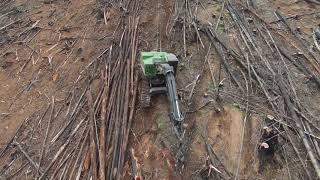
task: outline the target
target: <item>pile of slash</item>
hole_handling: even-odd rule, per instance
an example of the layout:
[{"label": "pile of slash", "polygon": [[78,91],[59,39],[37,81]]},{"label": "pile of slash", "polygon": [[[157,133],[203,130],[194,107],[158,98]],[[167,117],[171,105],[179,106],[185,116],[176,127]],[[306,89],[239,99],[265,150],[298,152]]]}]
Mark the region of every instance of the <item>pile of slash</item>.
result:
[{"label": "pile of slash", "polygon": [[[207,35],[221,60],[221,66],[226,74],[224,81],[219,77],[219,87],[211,93],[218,99],[232,103],[237,103],[245,114],[244,127],[246,126],[246,120],[253,114],[258,114],[266,118],[260,134],[260,142],[256,145],[262,167],[266,160],[275,153],[281,154],[284,160],[288,179],[299,177],[303,179],[313,179],[320,176],[319,160],[320,156],[320,149],[318,144],[320,131],[319,126],[319,111],[320,65],[320,52],[318,47],[319,39],[318,28],[315,24],[313,34],[306,37],[299,27],[294,27],[288,20],[300,17],[285,17],[279,9],[265,8],[273,12],[272,17],[259,14],[263,8],[257,6],[259,1],[248,1],[243,3],[231,0],[223,2],[219,18],[214,25],[202,26],[201,32]],[[218,172],[222,177],[238,177],[239,164],[237,171],[231,174]],[[224,87],[225,80],[231,83],[231,87]],[[289,164],[294,158],[297,165]],[[242,145],[240,149],[239,162],[241,158]]]},{"label": "pile of slash", "polygon": [[[264,126],[266,132],[272,131],[272,135],[263,136],[265,132],[261,131],[262,141],[257,144],[257,149],[275,148],[276,152],[282,154],[286,162],[291,161],[286,166],[288,176],[306,179],[320,178],[320,148],[318,143],[320,136],[319,116],[320,92],[320,31],[315,26],[313,36],[305,37],[298,27],[293,27],[289,20],[297,17],[286,17],[278,9],[273,10],[275,19],[270,21],[261,14],[256,4],[259,0],[244,1],[228,0],[220,2],[221,10],[214,22],[205,22],[197,20],[196,12],[206,8],[200,1],[182,0],[176,2],[175,16],[172,20],[174,25],[183,37],[183,58],[187,59],[188,35],[193,33],[197,42],[204,48],[217,53],[220,64],[220,71],[211,73],[213,84],[218,84],[209,95],[223,102],[237,103],[249,119],[250,113],[268,117]],[[109,6],[116,7],[123,14],[112,36],[112,45],[108,47],[85,67],[66,98],[58,100],[53,96],[45,111],[38,111],[24,121],[11,140],[0,151],[0,179],[7,179],[27,177],[35,179],[123,179],[126,172],[137,173],[138,164],[133,152],[127,152],[128,140],[135,109],[138,83],[137,55],[139,42],[139,13],[144,0],[119,0],[111,2]],[[221,179],[238,178],[238,172],[229,172],[223,168],[208,145],[210,171]],[[36,23],[20,35],[33,33],[36,37]],[[0,2],[0,7],[5,6],[8,0]],[[210,46],[206,47],[204,42],[209,42]],[[202,63],[207,64],[205,58]],[[0,31],[7,28],[3,26]],[[268,153],[260,151],[263,155]],[[127,159],[133,159],[128,163]]]},{"label": "pile of slash", "polygon": [[[124,173],[124,164],[130,129],[134,113],[138,78],[136,70],[137,38],[137,28],[139,21],[138,11],[141,5],[140,1],[122,1],[115,4],[122,13],[121,18],[113,34],[113,41],[112,45],[104,50],[97,58],[92,60],[83,70],[66,98],[57,100],[54,96],[50,97],[51,101],[43,112],[40,108],[23,122],[10,142],[0,150],[1,165],[0,179],[19,179],[23,177],[35,179],[120,179]],[[93,81],[98,82],[98,87],[93,87]],[[32,32],[37,30],[36,25],[31,28]],[[0,2],[4,7],[9,1]],[[27,30],[27,37],[30,38],[30,32]]]},{"label": "pile of slash", "polygon": [[[247,121],[255,114],[265,119],[259,134],[260,140],[256,144],[256,152],[260,162],[259,172],[263,170],[265,162],[277,166],[276,160],[272,160],[275,153],[280,154],[285,165],[280,165],[286,169],[286,179],[296,178],[309,179],[320,178],[320,168],[319,164],[320,154],[319,141],[320,137],[319,118],[320,112],[319,108],[320,98],[320,51],[319,46],[320,36],[319,25],[315,23],[311,34],[306,34],[301,27],[295,27],[291,20],[298,20],[305,16],[311,16],[319,13],[318,11],[290,16],[284,16],[280,9],[272,8],[272,2],[258,0],[244,1],[228,0],[217,3],[221,5],[220,14],[214,14],[214,21],[198,19],[197,13],[203,10],[212,3],[186,0],[178,3],[178,17],[183,35],[184,56],[188,58],[188,36],[192,31],[199,46],[207,50],[207,55],[203,62],[204,66],[209,65],[210,77],[215,86],[209,94],[216,102],[233,103],[237,104],[244,113],[244,127],[242,131],[244,137],[246,130]],[[228,179],[234,177],[239,178],[240,162],[242,158],[244,142],[241,142],[238,158],[238,164],[235,172],[230,172],[219,159],[210,144],[207,144],[208,161],[206,170],[203,177],[210,178]],[[215,51],[220,62],[220,70],[214,73],[210,67],[210,62],[207,58],[211,51]],[[301,2],[316,7],[320,1]],[[209,45],[205,47],[204,43],[209,41]]]}]

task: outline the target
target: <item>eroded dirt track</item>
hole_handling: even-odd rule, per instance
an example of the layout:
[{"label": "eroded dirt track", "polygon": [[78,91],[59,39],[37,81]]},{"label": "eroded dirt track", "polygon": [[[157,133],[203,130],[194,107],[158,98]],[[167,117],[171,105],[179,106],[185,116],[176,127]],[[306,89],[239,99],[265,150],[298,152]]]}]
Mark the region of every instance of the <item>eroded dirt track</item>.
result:
[{"label": "eroded dirt track", "polygon": [[[316,179],[320,172],[317,167],[320,156],[319,142],[320,65],[320,52],[315,43],[320,41],[313,36],[320,23],[319,5],[305,1],[281,0],[272,1],[253,0],[249,1],[165,0],[121,0],[117,1],[97,0],[75,0],[67,1],[45,0],[41,1],[29,0],[5,0],[0,3],[0,156],[0,179],[34,179],[38,178],[59,179],[80,179],[101,178],[101,171],[105,172],[107,179],[133,179],[134,173],[143,179]],[[169,118],[169,104],[166,95],[153,96],[150,108],[142,108],[134,95],[139,96],[139,51],[164,51],[176,54],[179,59],[177,76],[178,92],[185,118],[183,139],[178,140]],[[272,156],[261,151],[262,143],[269,143],[276,142]],[[276,134],[263,138],[267,126]],[[133,170],[133,159],[137,160],[137,169]],[[304,142],[310,143],[309,150]]]}]

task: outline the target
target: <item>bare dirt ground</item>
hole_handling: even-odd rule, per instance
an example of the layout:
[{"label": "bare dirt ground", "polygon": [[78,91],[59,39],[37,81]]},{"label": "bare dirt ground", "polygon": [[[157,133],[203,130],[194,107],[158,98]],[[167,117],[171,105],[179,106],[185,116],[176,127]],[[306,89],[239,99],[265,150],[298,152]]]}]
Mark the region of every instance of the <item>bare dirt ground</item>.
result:
[{"label": "bare dirt ground", "polygon": [[[88,1],[78,1],[70,2],[66,1],[50,3],[27,1],[17,1],[15,2],[8,2],[7,9],[12,11],[8,17],[4,16],[1,21],[3,25],[15,19],[11,17],[17,16],[21,20],[2,33],[1,58],[1,112],[3,127],[1,134],[1,144],[4,145],[15,132],[22,122],[36,110],[43,108],[50,100],[52,95],[59,95],[58,100],[63,98],[65,89],[76,81],[82,68],[98,55],[108,43],[100,40],[106,34],[101,31],[112,33],[112,28],[99,27],[97,24],[97,14],[91,6],[92,2]],[[31,29],[32,25],[36,27]]]},{"label": "bare dirt ground", "polygon": [[[263,63],[267,60],[277,75],[289,74],[293,80],[285,83],[296,112],[307,114],[305,118],[299,116],[299,121],[303,121],[303,132],[308,135],[317,164],[320,157],[318,146],[319,136],[320,98],[319,87],[313,80],[320,75],[319,52],[314,46],[312,35],[320,22],[319,5],[305,1],[281,0],[266,1],[258,0],[233,2],[248,22],[253,21],[246,26],[256,39],[257,52],[262,52],[264,59],[259,57],[254,50],[252,57],[244,43],[240,44],[242,34],[238,32],[236,22],[233,22],[227,1],[142,0],[133,2],[140,2],[138,32],[138,51],[163,51],[175,53],[180,60],[177,75],[178,91],[185,116],[185,133],[182,140],[177,139],[168,115],[169,107],[166,95],[152,97],[151,108],[143,109],[137,101],[129,136],[129,141],[123,170],[122,179],[133,179],[130,151],[134,150],[139,166],[138,170],[143,179],[306,179],[317,179],[317,170],[302,142],[298,129],[287,108],[283,92],[277,89],[276,75],[270,76]],[[99,71],[91,67],[108,51],[111,44],[115,46],[123,37],[117,32],[123,15],[131,13],[125,5],[127,1],[85,0],[41,0],[3,0],[0,4],[0,144],[0,179],[37,179],[50,164],[64,141],[59,139],[56,143],[47,143],[44,151],[43,142],[52,142],[56,136],[69,119],[65,118],[74,109],[78,114],[73,123],[62,136],[66,139],[88,115],[89,107],[81,104],[81,94],[90,83],[93,96],[98,102],[100,89],[104,84]],[[88,143],[84,143],[84,153],[80,147],[82,141],[86,141],[87,127],[81,127],[62,156],[46,174],[48,179],[90,179],[94,171]],[[290,49],[290,53],[296,60],[307,59],[304,64],[312,73],[286,59],[289,70],[284,72],[273,43],[267,36],[264,28],[256,19],[263,18],[270,28],[278,32],[276,41],[280,47]],[[270,160],[264,160],[259,153],[263,128],[267,126],[277,129],[278,148]],[[266,98],[255,78],[240,67],[231,55],[230,49],[234,49],[253,64],[249,69],[256,69],[271,97]],[[220,46],[216,47],[205,30],[209,25],[228,46],[228,50]],[[280,11],[290,26],[294,28],[294,33],[290,33],[286,26],[275,14],[276,9]],[[32,159],[32,161],[15,145],[17,141]],[[89,84],[86,78],[91,73],[95,75]],[[267,115],[272,115],[277,120],[266,121]],[[299,32],[301,39],[295,37],[295,32]],[[307,46],[300,45],[302,41],[308,42]],[[97,114],[97,127],[101,124]],[[115,174],[117,170],[112,169],[110,174]],[[110,153],[105,158],[110,162]],[[108,153],[115,151],[111,147]],[[315,61],[307,61],[313,57]]]}]

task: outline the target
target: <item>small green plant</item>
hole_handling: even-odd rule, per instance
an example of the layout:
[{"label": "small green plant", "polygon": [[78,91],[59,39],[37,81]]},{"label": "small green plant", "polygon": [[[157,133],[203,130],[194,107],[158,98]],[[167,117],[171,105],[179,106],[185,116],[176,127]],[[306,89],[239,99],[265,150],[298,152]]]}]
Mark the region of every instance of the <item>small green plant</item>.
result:
[{"label": "small green plant", "polygon": [[213,93],[214,92],[218,89],[217,88],[211,81],[208,86],[208,91]]},{"label": "small green plant", "polygon": [[17,12],[22,13],[20,12],[25,12],[26,11],[26,7],[21,5],[20,6],[16,6],[15,8]]},{"label": "small green plant", "polygon": [[165,120],[163,116],[161,115],[157,118],[156,122],[157,122],[158,129],[163,130],[165,127]]}]

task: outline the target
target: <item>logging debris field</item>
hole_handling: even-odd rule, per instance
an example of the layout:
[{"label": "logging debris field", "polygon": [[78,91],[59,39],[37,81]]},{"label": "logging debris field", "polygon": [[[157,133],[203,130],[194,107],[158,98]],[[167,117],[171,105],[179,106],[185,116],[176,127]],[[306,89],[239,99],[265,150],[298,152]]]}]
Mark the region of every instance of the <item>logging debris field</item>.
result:
[{"label": "logging debris field", "polygon": [[[320,179],[320,174],[320,121],[320,0],[314,0],[118,0],[1,0],[0,8],[0,179],[200,179]],[[176,76],[177,90],[185,119],[182,125],[184,130],[182,138],[178,139],[169,118],[169,103],[165,95],[152,96],[151,107],[143,108],[139,101],[141,78],[139,62],[141,51],[162,51],[175,54],[179,60]]]}]

